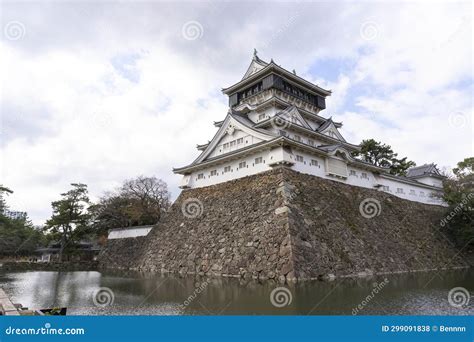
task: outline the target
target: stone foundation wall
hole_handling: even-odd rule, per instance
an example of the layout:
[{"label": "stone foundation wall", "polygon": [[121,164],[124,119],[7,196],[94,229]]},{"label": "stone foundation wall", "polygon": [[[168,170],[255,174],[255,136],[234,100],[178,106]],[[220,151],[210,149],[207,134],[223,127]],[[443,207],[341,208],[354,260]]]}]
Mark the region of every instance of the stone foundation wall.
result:
[{"label": "stone foundation wall", "polygon": [[144,245],[146,240],[146,236],[139,236],[141,237],[118,239],[111,239],[107,241],[107,245],[104,247],[99,255],[100,267],[104,268],[119,269],[124,269],[137,270],[143,250]]},{"label": "stone foundation wall", "polygon": [[278,173],[267,173],[262,176],[253,176],[209,187],[183,191],[168,213],[155,229],[150,232],[141,262],[140,269],[148,271],[175,272],[183,273],[265,278],[271,278],[289,273],[293,268],[289,245],[289,230],[287,217],[275,215],[275,211],[281,204],[281,198],[276,194],[282,175]]},{"label": "stone foundation wall", "polygon": [[349,275],[361,275],[375,273],[392,273],[462,267],[468,266],[453,244],[443,232],[439,222],[445,214],[446,208],[404,200],[383,192],[355,187],[325,180],[307,175],[286,172],[285,181],[291,189],[288,215],[296,275],[300,279],[310,279],[328,275],[342,276]]},{"label": "stone foundation wall", "polygon": [[208,187],[183,191],[169,211],[145,238],[110,240],[100,259],[103,267],[137,269],[143,271],[269,279],[289,281],[337,276],[361,275],[371,273],[386,273],[461,267],[467,266],[452,244],[440,231],[439,222],[445,212],[444,208],[404,200],[379,191],[351,186],[281,168],[267,172]]}]

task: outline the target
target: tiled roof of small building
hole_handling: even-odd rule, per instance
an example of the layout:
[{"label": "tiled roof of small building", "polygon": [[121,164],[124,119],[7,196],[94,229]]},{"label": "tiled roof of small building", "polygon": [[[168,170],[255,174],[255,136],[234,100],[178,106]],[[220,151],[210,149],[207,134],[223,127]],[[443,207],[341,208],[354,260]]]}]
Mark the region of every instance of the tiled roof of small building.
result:
[{"label": "tiled roof of small building", "polygon": [[435,164],[431,163],[432,164],[425,164],[421,166],[411,168],[407,170],[407,177],[410,178],[414,178],[424,176],[441,176]]}]

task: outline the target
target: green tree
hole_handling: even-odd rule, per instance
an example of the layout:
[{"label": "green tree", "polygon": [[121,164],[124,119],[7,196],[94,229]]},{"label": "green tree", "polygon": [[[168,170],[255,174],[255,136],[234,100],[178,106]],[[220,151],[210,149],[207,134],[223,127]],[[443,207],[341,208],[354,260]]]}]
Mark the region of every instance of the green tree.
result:
[{"label": "green tree", "polygon": [[130,200],[118,194],[108,192],[102,197],[100,199],[98,203],[91,206],[89,210],[93,219],[93,226],[97,235],[105,235],[109,229],[132,226],[134,222],[128,213],[129,208],[132,204]]},{"label": "green tree", "polygon": [[474,157],[469,157],[458,163],[456,168],[453,169],[453,174],[454,172],[455,176],[462,180],[464,184],[467,184],[468,182],[473,180],[474,176]]},{"label": "green tree", "polygon": [[22,255],[30,255],[34,253],[35,249],[44,244],[45,240],[45,237],[41,229],[35,228],[26,215],[18,218],[11,218],[7,215],[8,207],[3,194],[13,194],[12,190],[4,186],[0,185],[0,254],[5,256]]},{"label": "green tree", "polygon": [[462,248],[466,247],[470,249],[474,249],[474,157],[470,157],[465,159],[457,164],[457,167],[453,169],[454,176],[444,182],[444,194],[443,198],[449,206],[447,210],[446,215],[442,223],[451,234],[458,245]]},{"label": "green tree", "polygon": [[362,149],[358,152],[354,152],[353,156],[367,162],[377,166],[389,168],[389,172],[394,175],[405,176],[407,169],[417,165],[414,161],[407,160],[407,157],[401,158],[397,158],[398,154],[393,151],[390,145],[384,144],[377,142],[373,139],[366,140],[363,140],[360,145]]},{"label": "green tree", "polygon": [[72,248],[75,242],[85,235],[90,232],[89,227],[90,216],[87,210],[90,201],[88,195],[87,185],[78,183],[71,183],[72,189],[66,192],[61,194],[62,198],[60,200],[52,202],[53,213],[51,217],[46,223],[46,225],[52,235],[60,240],[59,260],[62,261],[63,255],[67,247]]},{"label": "green tree", "polygon": [[12,193],[14,192],[10,189],[0,184],[0,214],[4,214],[5,212],[8,208],[6,204],[6,201],[4,197],[5,193],[7,195]]},{"label": "green tree", "polygon": [[0,214],[0,254],[5,256],[24,255],[29,255],[33,254],[35,250],[46,242],[46,238],[41,229],[34,227],[30,220],[27,217],[18,219],[11,219]]}]

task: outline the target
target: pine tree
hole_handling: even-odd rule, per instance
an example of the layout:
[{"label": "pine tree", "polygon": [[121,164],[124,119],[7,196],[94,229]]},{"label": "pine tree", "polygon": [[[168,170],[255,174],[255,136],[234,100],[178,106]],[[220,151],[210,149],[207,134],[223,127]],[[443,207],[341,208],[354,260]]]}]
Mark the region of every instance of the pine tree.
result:
[{"label": "pine tree", "polygon": [[52,234],[58,236],[60,243],[59,260],[62,261],[64,251],[68,246],[71,247],[71,245],[87,232],[90,216],[87,211],[87,208],[90,202],[88,195],[87,185],[83,184],[71,183],[72,189],[65,193],[61,194],[62,198],[60,200],[52,202],[53,213],[51,218],[46,223],[46,225]]}]

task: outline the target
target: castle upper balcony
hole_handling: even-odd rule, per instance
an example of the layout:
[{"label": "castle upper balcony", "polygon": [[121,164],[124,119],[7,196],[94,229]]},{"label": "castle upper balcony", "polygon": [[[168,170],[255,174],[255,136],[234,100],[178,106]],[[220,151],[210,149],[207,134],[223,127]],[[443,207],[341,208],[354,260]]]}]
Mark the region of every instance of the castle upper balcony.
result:
[{"label": "castle upper balcony", "polygon": [[223,93],[229,96],[229,107],[232,108],[246,103],[254,106],[263,104],[271,100],[278,102],[282,105],[294,105],[298,107],[309,111],[315,114],[326,108],[325,97],[330,95],[331,91],[322,88],[296,75],[296,72],[290,72],[274,63],[273,59],[269,64],[261,60],[255,55],[243,79],[237,83],[227,88],[223,89]]}]

